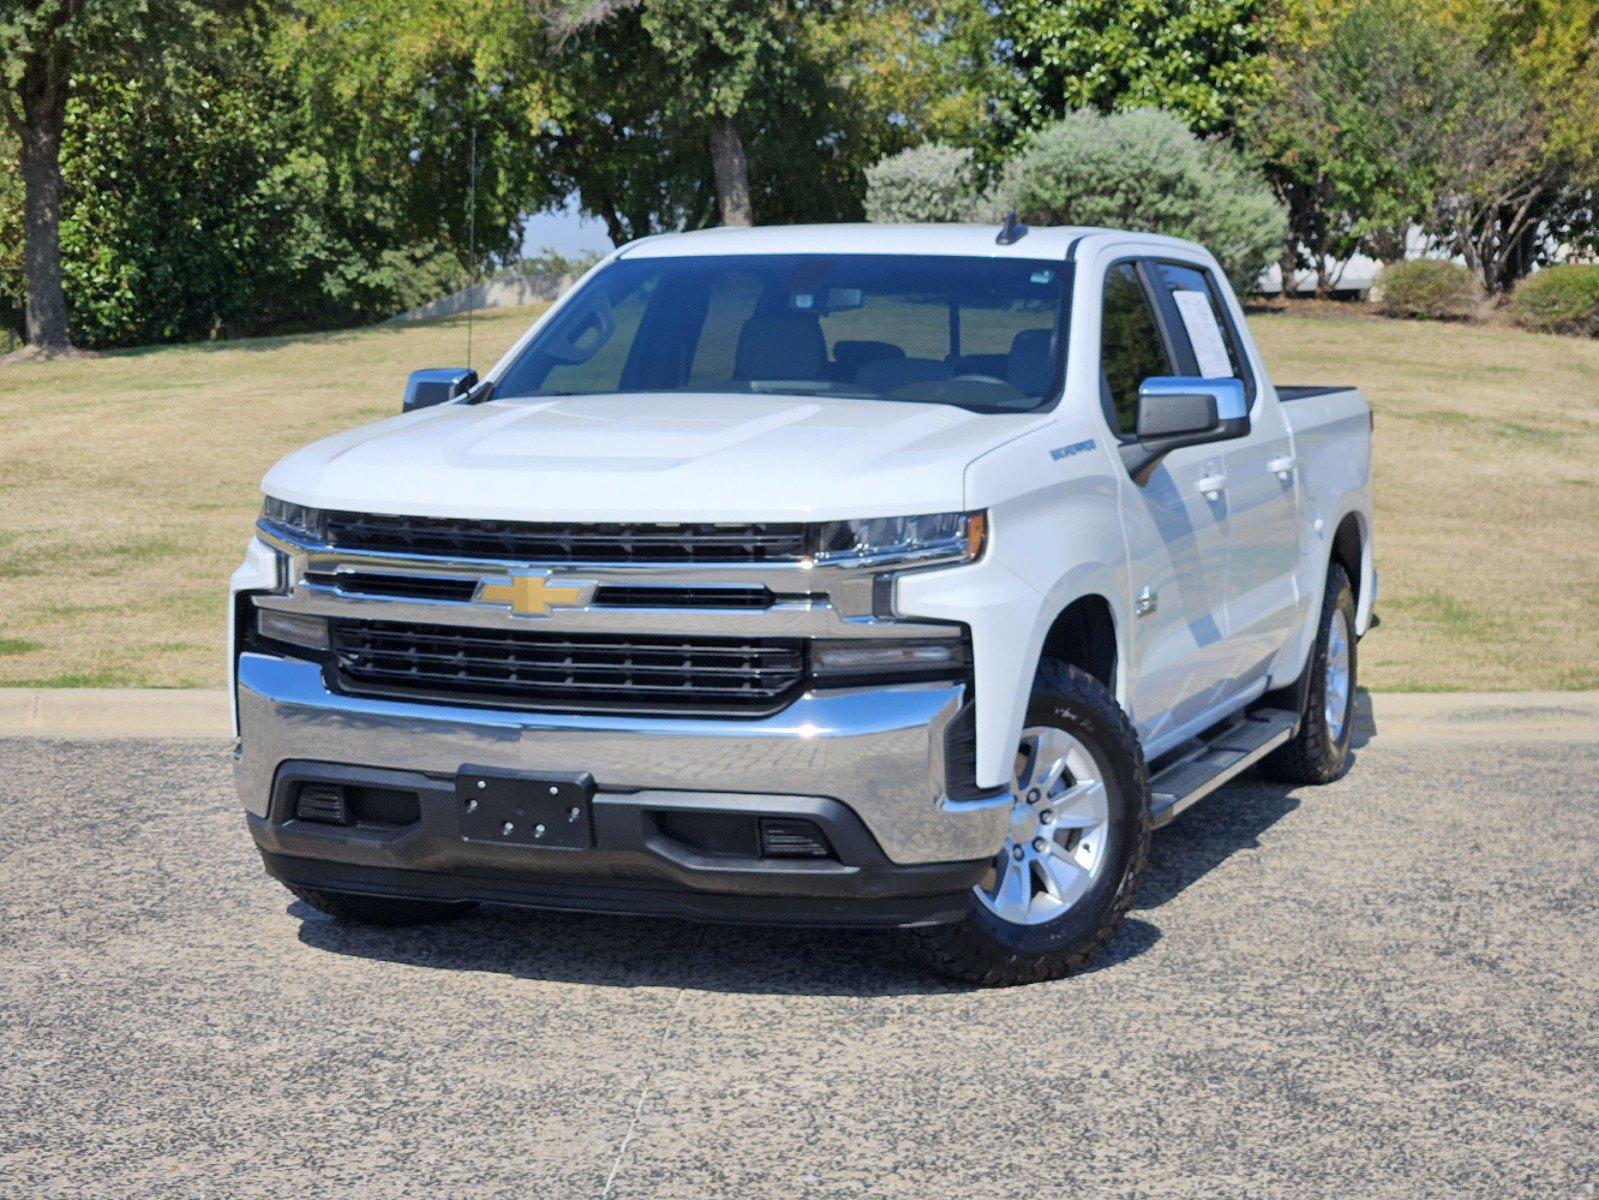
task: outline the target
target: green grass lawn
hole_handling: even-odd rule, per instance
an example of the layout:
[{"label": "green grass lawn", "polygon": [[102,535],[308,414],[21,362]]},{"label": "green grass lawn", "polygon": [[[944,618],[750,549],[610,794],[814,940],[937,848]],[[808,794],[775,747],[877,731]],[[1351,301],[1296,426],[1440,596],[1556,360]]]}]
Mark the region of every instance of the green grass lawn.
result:
[{"label": "green grass lawn", "polygon": [[[314,437],[395,412],[409,369],[463,361],[465,323],[454,319],[423,325],[110,354],[99,358],[0,366],[0,684],[193,686],[222,680],[225,579],[239,558],[259,504],[258,479],[279,456]],[[1251,325],[1279,383],[1357,383],[1376,407],[1377,545],[1383,626],[1362,645],[1364,682],[1377,689],[1599,688],[1599,343],[1479,326],[1423,324],[1321,314],[1253,317]],[[502,310],[479,316],[474,337],[479,367],[490,362],[524,329],[536,310]]]}]

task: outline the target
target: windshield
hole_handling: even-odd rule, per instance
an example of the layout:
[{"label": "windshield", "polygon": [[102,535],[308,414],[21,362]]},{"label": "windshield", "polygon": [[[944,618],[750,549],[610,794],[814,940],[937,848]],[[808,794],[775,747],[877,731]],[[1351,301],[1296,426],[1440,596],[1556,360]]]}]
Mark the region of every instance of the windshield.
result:
[{"label": "windshield", "polygon": [[1057,391],[1062,298],[1067,267],[1061,262],[900,255],[769,255],[653,257],[613,262],[590,279],[524,349],[495,387],[495,398],[611,394],[626,392],[764,393],[940,403],[985,411],[1023,411],[1040,406]]}]

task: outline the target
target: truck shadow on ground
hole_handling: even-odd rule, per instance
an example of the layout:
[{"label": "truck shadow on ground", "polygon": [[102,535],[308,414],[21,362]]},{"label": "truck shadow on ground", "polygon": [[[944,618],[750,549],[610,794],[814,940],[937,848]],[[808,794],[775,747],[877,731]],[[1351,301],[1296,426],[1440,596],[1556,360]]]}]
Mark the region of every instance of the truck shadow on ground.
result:
[{"label": "truck shadow on ground", "polygon": [[[299,936],[304,944],[327,952],[444,970],[499,973],[515,977],[611,987],[681,987],[728,993],[868,997],[960,992],[966,988],[928,976],[909,959],[893,934],[874,932],[701,925],[682,921],[534,912],[490,905],[448,924],[396,930],[349,927],[325,917],[302,903],[293,903],[287,911],[301,922]],[[1261,834],[1301,804],[1295,790],[1248,773],[1153,836],[1148,872],[1131,915],[1109,947],[1091,963],[1085,975],[1111,968],[1151,949],[1163,935],[1149,917],[1238,853],[1258,847]]]}]

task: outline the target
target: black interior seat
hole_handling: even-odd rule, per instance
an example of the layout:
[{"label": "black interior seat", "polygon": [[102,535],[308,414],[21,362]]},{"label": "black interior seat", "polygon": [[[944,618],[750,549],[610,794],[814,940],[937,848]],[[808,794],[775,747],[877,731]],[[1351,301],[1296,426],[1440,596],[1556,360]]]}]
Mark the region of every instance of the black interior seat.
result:
[{"label": "black interior seat", "polygon": [[1027,396],[1041,396],[1049,390],[1053,382],[1054,370],[1051,353],[1053,334],[1050,329],[1029,329],[1018,332],[1013,339],[1008,357],[1005,378]]},{"label": "black interior seat", "polygon": [[733,377],[739,380],[781,380],[822,381],[827,363],[826,345],[818,318],[813,314],[788,312],[755,315],[746,320],[740,332],[736,349]]},{"label": "black interior seat", "polygon": [[861,369],[869,363],[886,360],[902,360],[907,357],[904,349],[891,343],[873,340],[840,340],[834,344],[833,355],[834,377],[841,381],[852,382],[857,380]]},{"label": "black interior seat", "polygon": [[857,382],[862,388],[885,395],[910,384],[947,380],[953,376],[953,369],[947,361],[907,357],[899,359],[882,359],[867,363],[858,373]]}]

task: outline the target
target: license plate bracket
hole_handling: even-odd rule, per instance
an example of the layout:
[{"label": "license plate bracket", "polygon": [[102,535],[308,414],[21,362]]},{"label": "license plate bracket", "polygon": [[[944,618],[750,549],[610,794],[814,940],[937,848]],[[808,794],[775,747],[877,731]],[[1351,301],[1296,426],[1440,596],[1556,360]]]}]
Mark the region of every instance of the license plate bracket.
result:
[{"label": "license plate bracket", "polygon": [[565,774],[529,774],[463,765],[455,780],[463,841],[566,850],[587,850],[593,847],[592,813],[593,777],[589,773]]}]

